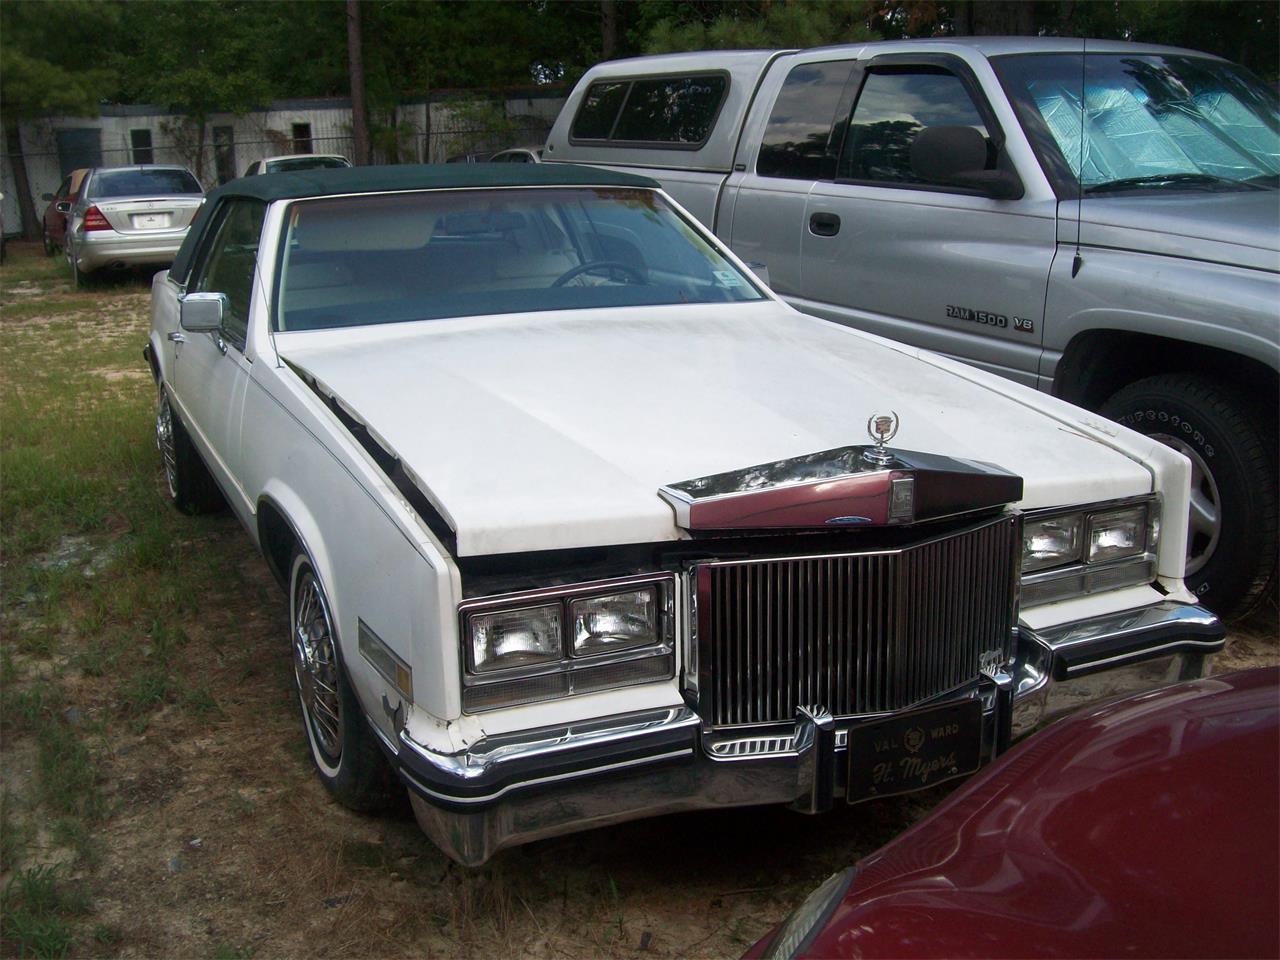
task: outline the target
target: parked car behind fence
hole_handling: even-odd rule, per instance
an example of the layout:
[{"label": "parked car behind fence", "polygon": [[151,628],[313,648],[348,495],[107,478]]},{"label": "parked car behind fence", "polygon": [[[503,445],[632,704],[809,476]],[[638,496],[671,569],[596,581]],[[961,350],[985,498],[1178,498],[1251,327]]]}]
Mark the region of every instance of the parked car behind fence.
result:
[{"label": "parked car behind fence", "polygon": [[83,286],[100,270],[152,265],[165,266],[172,262],[203,199],[203,190],[193,174],[180,166],[140,165],[115,168],[92,168],[85,174],[79,195],[68,213],[65,253],[77,287]]}]

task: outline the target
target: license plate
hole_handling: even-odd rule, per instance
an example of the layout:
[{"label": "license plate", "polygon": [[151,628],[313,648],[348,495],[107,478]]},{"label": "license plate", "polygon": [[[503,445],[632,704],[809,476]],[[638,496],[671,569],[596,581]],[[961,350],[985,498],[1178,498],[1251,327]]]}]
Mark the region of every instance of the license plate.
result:
[{"label": "license plate", "polygon": [[971,699],[941,706],[920,709],[850,729],[848,739],[849,771],[847,797],[849,803],[925,789],[943,781],[973,772],[980,764],[982,716],[980,700]]},{"label": "license plate", "polygon": [[132,217],[133,226],[138,229],[151,229],[169,227],[169,214],[137,214]]}]

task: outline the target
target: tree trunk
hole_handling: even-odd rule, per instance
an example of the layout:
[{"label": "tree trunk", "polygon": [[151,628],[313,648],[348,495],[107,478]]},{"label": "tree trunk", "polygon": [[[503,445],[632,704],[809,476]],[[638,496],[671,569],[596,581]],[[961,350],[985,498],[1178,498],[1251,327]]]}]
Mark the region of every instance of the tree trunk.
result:
[{"label": "tree trunk", "polygon": [[194,118],[197,128],[194,163],[195,168],[194,172],[197,179],[203,184],[203,171],[207,118],[203,112]]},{"label": "tree trunk", "polygon": [[28,174],[21,142],[18,123],[5,123],[6,147],[13,173],[15,189],[18,195],[22,229],[22,236],[27,240],[38,240],[41,236],[41,225],[32,196]]},{"label": "tree trunk", "polygon": [[617,56],[618,38],[619,29],[617,0],[601,0],[602,60],[611,60]]},{"label": "tree trunk", "polygon": [[362,47],[361,18],[359,0],[347,0],[346,6],[349,70],[352,107],[353,142],[354,162],[357,166],[370,164],[370,149]]}]

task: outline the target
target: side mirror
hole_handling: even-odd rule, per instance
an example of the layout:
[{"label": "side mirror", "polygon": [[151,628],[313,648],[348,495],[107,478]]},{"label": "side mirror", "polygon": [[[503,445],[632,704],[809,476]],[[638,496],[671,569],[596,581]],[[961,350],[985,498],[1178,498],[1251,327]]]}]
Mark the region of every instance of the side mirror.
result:
[{"label": "side mirror", "polygon": [[190,332],[215,332],[221,329],[227,302],[226,294],[212,292],[189,293],[180,300],[180,326]]},{"label": "side mirror", "polygon": [[54,194],[46,192],[41,195],[42,200],[46,202],[54,201]]},{"label": "side mirror", "polygon": [[1024,194],[1024,188],[1016,173],[1008,170],[986,170],[987,143],[982,134],[972,127],[939,125],[926,128],[915,138],[910,150],[910,160],[913,173],[924,180],[974,189],[994,199],[1018,199]]},{"label": "side mirror", "polygon": [[70,213],[72,205],[69,201],[60,201],[55,204],[55,210],[60,213],[65,214]]}]

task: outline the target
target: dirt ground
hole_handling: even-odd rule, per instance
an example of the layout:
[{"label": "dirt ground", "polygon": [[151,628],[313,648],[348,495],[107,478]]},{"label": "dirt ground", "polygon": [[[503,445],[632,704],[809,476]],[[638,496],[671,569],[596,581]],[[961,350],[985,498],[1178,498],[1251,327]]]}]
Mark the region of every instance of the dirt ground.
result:
[{"label": "dirt ground", "polygon": [[[186,615],[186,635],[171,669],[181,682],[206,686],[216,701],[210,710],[181,695],[161,696],[142,722],[121,706],[121,677],[80,669],[68,643],[88,643],[88,635],[70,634],[48,652],[23,652],[14,635],[33,628],[30,611],[6,592],[3,643],[13,664],[1,695],[11,697],[45,675],[56,679],[59,699],[39,716],[92,734],[96,782],[106,802],[79,854],[55,834],[35,786],[42,762],[31,733],[6,733],[0,750],[9,822],[27,830],[23,863],[64,863],[65,879],[86,895],[73,920],[72,956],[165,957],[585,957],[737,957],[827,875],[865,855],[924,815],[950,788],[848,808],[815,818],[769,807],[671,816],[550,840],[503,852],[481,869],[453,865],[420,834],[408,810],[380,819],[353,814],[332,803],[310,769],[292,686],[283,597],[235,519],[225,515],[178,530],[191,550],[217,558],[207,590]],[[1280,663],[1274,605],[1235,629],[1215,670]],[[113,304],[132,317],[119,333],[142,346],[148,298],[142,285],[112,291]],[[119,389],[150,391],[138,368],[92,363]],[[92,561],[139,524],[133,519],[114,535],[108,523],[87,535]],[[160,473],[151,450],[155,509],[163,510]],[[138,636],[137,644],[156,644],[155,636]]]}]

